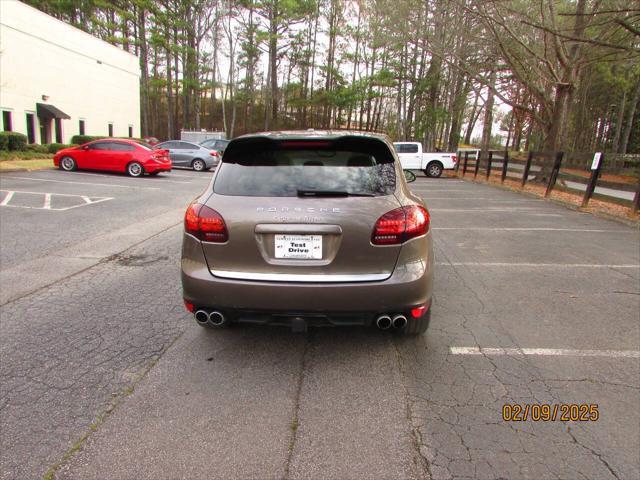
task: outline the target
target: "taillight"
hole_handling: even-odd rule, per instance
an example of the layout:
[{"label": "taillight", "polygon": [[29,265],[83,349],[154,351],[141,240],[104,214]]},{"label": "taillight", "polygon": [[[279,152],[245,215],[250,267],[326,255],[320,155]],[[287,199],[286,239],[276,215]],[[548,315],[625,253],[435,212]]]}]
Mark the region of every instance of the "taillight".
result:
[{"label": "taillight", "polygon": [[185,307],[189,312],[193,313],[195,309],[194,304],[187,301],[188,300],[183,300],[184,302]]},{"label": "taillight", "polygon": [[218,155],[217,151],[213,150],[211,152],[210,150],[210,155],[214,157],[217,157]]},{"label": "taillight", "polygon": [[412,238],[426,234],[429,229],[430,219],[428,211],[423,206],[411,205],[391,210],[380,217],[375,224],[371,240],[374,245],[384,245],[401,244]]},{"label": "taillight", "polygon": [[458,160],[456,155],[454,155],[453,154],[452,159],[454,165],[456,164]]},{"label": "taillight", "polygon": [[414,318],[419,318],[423,316],[426,312],[428,307],[425,305],[417,307],[411,309],[411,316]]},{"label": "taillight", "polygon": [[228,234],[225,222],[221,215],[217,212],[209,207],[198,203],[192,203],[188,208],[185,215],[185,219],[184,223],[186,232],[203,241],[218,243],[225,243],[228,239]]}]

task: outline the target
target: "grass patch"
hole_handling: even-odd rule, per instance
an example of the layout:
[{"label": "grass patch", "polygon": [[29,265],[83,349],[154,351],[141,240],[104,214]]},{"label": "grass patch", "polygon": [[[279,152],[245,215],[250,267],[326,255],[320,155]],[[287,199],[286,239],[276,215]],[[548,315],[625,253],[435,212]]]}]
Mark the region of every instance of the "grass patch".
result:
[{"label": "grass patch", "polygon": [[53,168],[52,155],[42,154],[44,158],[32,159],[16,159],[6,160],[2,159],[0,162],[0,171],[19,168],[20,169],[30,169],[28,170],[36,169]]},{"label": "grass patch", "polygon": [[[135,386],[128,386],[109,404],[104,412],[96,417],[96,418],[89,426],[89,430],[82,435],[64,454],[60,461],[59,461],[50,467],[43,477],[43,480],[54,480],[56,473],[62,465],[66,463],[82,446],[92,434],[98,430],[99,426],[103,424],[119,403],[134,392]],[[151,368],[158,360],[154,360],[149,368]],[[138,380],[138,381],[142,379],[146,373],[146,371]]]},{"label": "grass patch", "polygon": [[295,418],[291,421],[290,425],[290,429],[292,433],[292,435],[289,443],[288,450],[288,451],[290,455],[293,451],[298,427],[298,422],[297,418]]},{"label": "grass patch", "polygon": [[0,150],[0,162],[16,160],[24,160],[47,159],[53,159],[53,154],[48,152],[26,151],[12,151]]}]

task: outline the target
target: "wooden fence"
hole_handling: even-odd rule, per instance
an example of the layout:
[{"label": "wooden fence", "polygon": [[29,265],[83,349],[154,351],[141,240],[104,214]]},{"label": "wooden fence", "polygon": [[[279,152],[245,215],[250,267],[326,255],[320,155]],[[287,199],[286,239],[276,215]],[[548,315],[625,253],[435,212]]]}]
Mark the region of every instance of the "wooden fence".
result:
[{"label": "wooden fence", "polygon": [[[555,189],[583,195],[582,206],[586,206],[592,197],[598,199],[631,207],[635,213],[640,209],[640,156],[605,154],[601,152],[590,153],[574,152],[511,152],[503,150],[490,150],[484,154],[478,150],[465,149],[457,151],[459,160],[456,169],[458,174],[463,176],[472,175],[475,179],[480,175],[488,180],[492,175],[499,176],[502,184],[508,179],[518,181],[521,187],[541,173],[545,166],[545,198]],[[602,173],[615,174],[620,180],[600,178]]]}]

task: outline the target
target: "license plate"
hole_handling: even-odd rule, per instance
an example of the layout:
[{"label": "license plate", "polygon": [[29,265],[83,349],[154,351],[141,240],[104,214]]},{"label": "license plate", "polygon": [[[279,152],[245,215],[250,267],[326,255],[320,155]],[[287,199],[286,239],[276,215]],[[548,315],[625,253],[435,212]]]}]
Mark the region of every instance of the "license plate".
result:
[{"label": "license plate", "polygon": [[275,259],[322,259],[322,235],[275,235]]}]

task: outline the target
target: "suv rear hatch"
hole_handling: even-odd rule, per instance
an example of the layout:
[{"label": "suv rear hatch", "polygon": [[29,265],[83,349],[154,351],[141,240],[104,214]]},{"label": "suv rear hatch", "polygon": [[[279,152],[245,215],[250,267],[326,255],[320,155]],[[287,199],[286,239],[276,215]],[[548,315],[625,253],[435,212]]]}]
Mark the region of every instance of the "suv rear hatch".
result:
[{"label": "suv rear hatch", "polygon": [[232,141],[227,148],[215,179],[212,194],[205,203],[225,220],[228,235],[224,243],[202,242],[203,248],[212,275],[227,278],[263,281],[316,282],[347,282],[380,281],[389,277],[393,271],[401,247],[397,245],[373,246],[371,237],[375,223],[384,214],[401,206],[394,194],[396,183],[395,160],[386,143],[373,137],[343,136],[338,138],[280,139],[253,137]]}]

